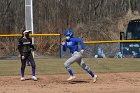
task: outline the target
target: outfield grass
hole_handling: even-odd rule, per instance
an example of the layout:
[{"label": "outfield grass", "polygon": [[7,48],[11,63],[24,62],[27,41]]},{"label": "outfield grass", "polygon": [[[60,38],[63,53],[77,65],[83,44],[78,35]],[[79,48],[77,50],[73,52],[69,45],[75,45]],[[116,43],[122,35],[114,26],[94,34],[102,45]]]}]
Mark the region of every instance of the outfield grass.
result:
[{"label": "outfield grass", "polygon": [[[107,59],[101,59],[89,58],[85,58],[84,60],[89,67],[95,72],[109,73],[112,72],[139,72],[140,70],[140,59],[135,59],[131,58],[127,59],[113,59],[115,58],[110,59],[106,58]],[[51,59],[47,58],[49,59],[35,59],[37,67],[37,74],[65,74],[67,73],[64,67],[63,63],[64,63],[66,59]],[[6,76],[15,75],[19,75],[20,73],[20,60],[0,60],[0,76]],[[79,65],[75,63],[76,64],[72,64],[71,67],[73,69],[74,73],[84,73],[86,72],[82,70],[81,67],[77,66]],[[27,65],[26,69],[25,74],[30,75],[31,73],[31,67],[28,67]]]}]

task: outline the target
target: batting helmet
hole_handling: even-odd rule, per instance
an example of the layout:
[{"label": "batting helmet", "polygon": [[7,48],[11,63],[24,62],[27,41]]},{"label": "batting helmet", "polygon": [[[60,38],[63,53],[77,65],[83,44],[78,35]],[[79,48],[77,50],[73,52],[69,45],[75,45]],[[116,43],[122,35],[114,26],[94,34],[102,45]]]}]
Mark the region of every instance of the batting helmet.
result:
[{"label": "batting helmet", "polygon": [[75,35],[74,34],[73,30],[69,29],[65,31],[65,36],[70,36],[71,38]]}]

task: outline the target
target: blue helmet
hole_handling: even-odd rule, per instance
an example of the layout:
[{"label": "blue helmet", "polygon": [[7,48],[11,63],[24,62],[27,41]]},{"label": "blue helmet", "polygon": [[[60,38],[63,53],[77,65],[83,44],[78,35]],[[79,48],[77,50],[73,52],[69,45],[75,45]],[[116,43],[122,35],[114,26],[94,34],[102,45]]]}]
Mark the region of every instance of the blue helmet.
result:
[{"label": "blue helmet", "polygon": [[65,31],[65,36],[70,36],[71,38],[75,35],[74,34],[73,30],[69,29]]}]

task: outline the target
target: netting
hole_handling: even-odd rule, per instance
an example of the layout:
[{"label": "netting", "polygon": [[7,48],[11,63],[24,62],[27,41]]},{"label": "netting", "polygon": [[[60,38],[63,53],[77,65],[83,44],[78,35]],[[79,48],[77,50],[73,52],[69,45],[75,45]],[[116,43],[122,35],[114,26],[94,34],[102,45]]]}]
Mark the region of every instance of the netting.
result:
[{"label": "netting", "polygon": [[[121,44],[120,42],[129,42],[127,41],[110,41],[112,42],[106,41],[96,41],[96,43],[85,43],[85,52],[83,56],[86,58],[93,58],[98,56],[96,55],[102,55],[103,57],[110,58],[119,58],[126,57],[130,58],[135,57],[135,54],[137,53],[139,54],[140,47],[135,47],[137,41],[132,41],[135,43],[129,43],[131,44],[124,43],[128,45],[120,48]],[[64,52],[62,50],[62,45],[60,48],[60,36],[59,34],[57,35],[54,34],[50,35],[38,35],[34,36],[35,40],[35,45],[34,45],[36,49],[35,53],[35,57],[38,58],[43,58],[52,57],[50,56],[57,58],[63,57],[61,58],[67,58],[71,56],[68,49],[66,50],[68,51]],[[1,59],[10,58],[10,59],[12,58],[16,59],[19,54],[18,49],[17,50],[18,41],[19,37],[13,36],[15,37],[0,37],[0,57]],[[122,49],[126,51],[127,47],[130,49],[131,55],[122,55]],[[137,48],[137,50],[133,51],[134,48]],[[134,51],[135,53],[133,53]]]},{"label": "netting", "polygon": [[[103,43],[99,44],[85,44],[85,50],[84,57],[89,58],[96,57],[94,56],[100,54],[98,55],[102,54],[100,55],[105,55],[105,57],[110,58],[114,58],[115,57],[116,58],[118,53],[120,52],[120,43]],[[70,50],[67,51],[62,53],[62,56],[65,57],[69,57],[70,56],[69,51]]]},{"label": "netting", "polygon": [[[85,50],[84,57],[89,58],[93,57],[98,58],[140,58],[140,40],[111,40],[109,41],[87,41],[83,42],[85,43]],[[66,57],[64,56],[68,56],[68,52],[63,52],[63,56]]]},{"label": "netting", "polygon": [[[37,36],[39,37],[34,37],[35,39],[35,45],[34,45],[36,49],[35,53],[35,57],[45,57],[50,56],[57,57],[61,56],[59,55],[60,53],[59,49],[60,47],[60,40],[59,36]],[[4,59],[8,58],[12,59],[11,58],[13,59],[14,57],[14,59],[18,57],[19,53],[17,48],[18,44],[18,39],[21,37],[0,37],[0,56],[1,60],[2,58]]]}]

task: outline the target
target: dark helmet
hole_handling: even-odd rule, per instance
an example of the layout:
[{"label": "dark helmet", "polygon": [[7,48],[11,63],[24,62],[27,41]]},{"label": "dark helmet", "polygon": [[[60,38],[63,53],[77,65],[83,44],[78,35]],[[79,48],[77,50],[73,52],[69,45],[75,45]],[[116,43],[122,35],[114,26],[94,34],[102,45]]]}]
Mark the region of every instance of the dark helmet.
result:
[{"label": "dark helmet", "polygon": [[73,30],[69,29],[67,30],[66,30],[64,34],[66,35],[64,36],[70,36],[71,38],[75,35],[74,34]]}]

